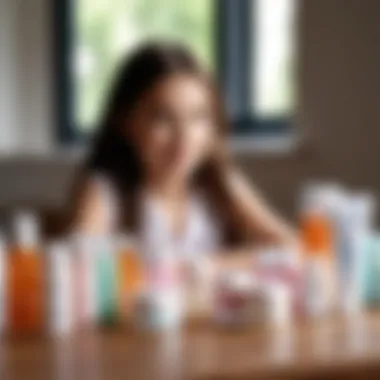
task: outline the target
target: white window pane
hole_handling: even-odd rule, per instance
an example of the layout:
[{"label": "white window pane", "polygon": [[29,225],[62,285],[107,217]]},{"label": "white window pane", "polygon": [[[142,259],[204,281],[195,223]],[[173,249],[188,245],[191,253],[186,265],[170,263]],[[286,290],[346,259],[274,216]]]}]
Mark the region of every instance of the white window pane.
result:
[{"label": "white window pane", "polygon": [[292,114],[295,106],[295,83],[294,79],[295,69],[295,17],[297,5],[297,0],[256,0],[253,8],[254,26],[253,34],[254,40],[253,59],[252,59],[254,71],[252,77],[252,108],[255,115],[259,118],[267,118],[288,116]]},{"label": "white window pane", "polygon": [[73,61],[74,87],[74,122],[78,129],[85,132],[92,129],[96,124],[102,111],[104,99],[118,63],[124,55],[142,41],[150,38],[179,41],[188,45],[203,62],[211,68],[213,64],[214,0],[76,0],[74,9],[75,15],[75,45]]}]

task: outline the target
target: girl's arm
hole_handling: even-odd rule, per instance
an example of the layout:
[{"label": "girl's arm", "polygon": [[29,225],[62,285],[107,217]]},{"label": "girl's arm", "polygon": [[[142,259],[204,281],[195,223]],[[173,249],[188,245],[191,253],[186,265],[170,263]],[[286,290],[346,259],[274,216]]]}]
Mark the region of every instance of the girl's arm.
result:
[{"label": "girl's arm", "polygon": [[82,182],[77,190],[72,206],[73,208],[69,229],[76,233],[95,236],[104,235],[112,231],[114,225],[115,213],[114,200],[110,186],[103,178],[95,177],[89,177]]},{"label": "girl's arm", "polygon": [[254,248],[240,248],[242,249],[237,249],[226,252],[219,252],[215,255],[212,256],[216,259],[214,263],[216,267],[217,272],[223,272],[224,270],[239,269],[244,269],[253,268],[257,259],[257,256]]},{"label": "girl's arm", "polygon": [[291,246],[297,246],[297,237],[295,231],[272,209],[269,206],[257,190],[255,190],[237,170],[232,170],[227,174],[226,183],[228,192],[232,202],[232,205],[241,224],[243,229],[250,235],[259,236],[263,242],[267,243]]}]

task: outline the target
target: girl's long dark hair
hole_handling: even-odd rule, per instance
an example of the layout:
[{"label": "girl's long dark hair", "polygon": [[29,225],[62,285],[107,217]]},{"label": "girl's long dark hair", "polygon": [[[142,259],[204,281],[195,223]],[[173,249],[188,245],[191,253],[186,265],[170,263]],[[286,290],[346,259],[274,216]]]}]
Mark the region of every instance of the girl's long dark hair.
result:
[{"label": "girl's long dark hair", "polygon": [[122,207],[126,212],[127,217],[122,220],[132,230],[136,221],[133,215],[137,215],[133,210],[136,203],[135,193],[141,184],[142,176],[142,170],[139,158],[132,144],[127,140],[125,130],[128,126],[128,118],[133,111],[138,101],[161,80],[176,73],[185,73],[196,76],[205,81],[213,95],[215,111],[215,124],[218,129],[218,137],[220,141],[220,149],[216,150],[214,155],[201,167],[196,175],[196,182],[205,193],[215,211],[226,221],[232,220],[233,216],[228,208],[227,194],[223,186],[223,175],[228,165],[226,151],[222,145],[225,140],[224,135],[226,133],[227,119],[224,114],[224,108],[216,90],[209,77],[203,72],[198,63],[184,47],[171,44],[148,44],[137,51],[124,62],[120,68],[110,94],[103,117],[99,126],[92,150],[86,163],[82,175],[82,179],[88,177],[93,173],[100,173],[107,177],[117,191],[120,198]]}]

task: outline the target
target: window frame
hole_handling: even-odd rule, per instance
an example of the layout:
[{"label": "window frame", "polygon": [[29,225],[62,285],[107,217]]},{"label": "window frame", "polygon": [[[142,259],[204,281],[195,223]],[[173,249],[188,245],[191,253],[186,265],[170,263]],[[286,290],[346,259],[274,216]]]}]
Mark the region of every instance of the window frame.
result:
[{"label": "window frame", "polygon": [[252,16],[254,12],[254,0],[219,0],[217,27],[217,36],[219,36],[217,43],[217,61],[219,65],[218,79],[225,97],[226,104],[230,111],[235,116],[231,116],[231,122],[233,126],[233,137],[240,138],[245,138],[261,136],[268,137],[280,137],[287,136],[291,130],[292,122],[292,117],[277,117],[262,119],[256,118],[251,109],[253,95],[251,91],[253,78],[254,40],[252,30],[254,23]]},{"label": "window frame", "polygon": [[[250,0],[209,0],[215,2],[215,49],[214,53],[217,70],[216,75],[225,98],[228,110],[231,114],[232,137],[246,139],[251,137],[255,139],[259,136],[268,137],[281,137],[288,136],[292,128],[292,117],[280,117],[260,120],[252,112],[251,107],[253,94],[251,92],[254,43],[252,30],[253,24],[252,18],[254,2]],[[88,134],[81,132],[74,124],[74,98],[73,94],[74,80],[71,71],[71,54],[74,41],[74,14],[75,0],[54,0],[54,24],[55,28],[54,49],[55,70],[54,75],[56,88],[55,111],[57,126],[57,139],[60,144],[69,145],[73,143],[83,143],[89,138]]]},{"label": "window frame", "polygon": [[54,59],[55,69],[54,73],[56,94],[55,92],[55,114],[57,126],[56,136],[59,142],[65,145],[84,139],[79,129],[75,127],[73,119],[74,113],[74,100],[72,95],[74,86],[73,77],[71,74],[71,50],[74,43],[73,23],[73,19],[72,15],[73,11],[74,0],[55,0],[53,4],[53,24],[55,28],[53,43]]}]

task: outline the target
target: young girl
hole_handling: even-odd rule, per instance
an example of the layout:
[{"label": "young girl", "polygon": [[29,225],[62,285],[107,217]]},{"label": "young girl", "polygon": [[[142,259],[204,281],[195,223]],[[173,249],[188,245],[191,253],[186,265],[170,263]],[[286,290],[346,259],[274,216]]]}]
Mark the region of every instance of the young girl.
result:
[{"label": "young girl", "polygon": [[[237,257],[244,259],[252,250],[252,244],[294,244],[295,238],[290,229],[265,203],[258,193],[252,189],[230,160],[226,147],[227,133],[227,119],[214,85],[192,56],[182,47],[170,45],[148,45],[133,54],[122,66],[113,89],[91,154],[85,168],[75,208],[74,228],[79,232],[96,235],[110,233],[118,229],[139,235],[143,241],[158,245],[164,240],[173,246],[178,255],[196,255],[221,254],[216,256],[223,264]],[[223,255],[224,251],[237,255]]]}]

